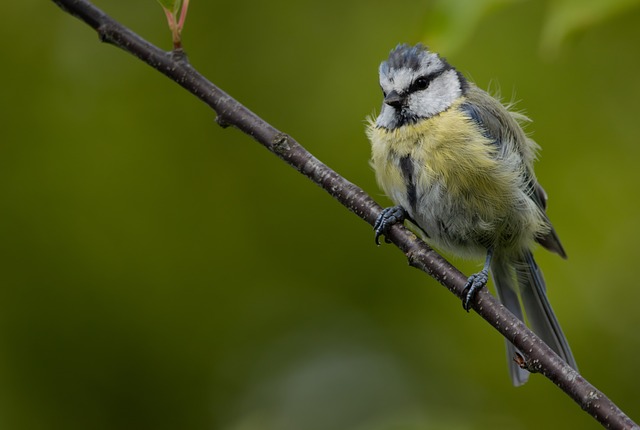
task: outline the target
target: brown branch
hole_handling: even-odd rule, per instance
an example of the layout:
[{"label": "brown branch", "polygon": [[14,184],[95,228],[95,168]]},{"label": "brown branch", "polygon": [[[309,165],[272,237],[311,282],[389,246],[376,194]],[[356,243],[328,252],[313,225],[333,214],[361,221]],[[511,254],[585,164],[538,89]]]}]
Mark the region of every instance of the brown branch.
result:
[{"label": "brown branch", "polygon": [[[361,189],[348,181],[317,159],[292,138],[276,129],[210,82],[189,65],[182,52],[166,52],[154,46],[114,20],[86,0],[52,0],[63,9],[83,21],[97,31],[101,40],[114,45],[134,55],[173,80],[211,107],[218,115],[217,122],[223,126],[232,125],[250,136],[304,175],[320,186],[342,204],[361,218],[373,225],[381,210],[380,206]],[[528,369],[541,373],[559,387],[605,427],[615,429],[640,429],[637,425],[616,406],[612,401],[569,366],[552,350],[492,296],[487,290],[483,289],[476,296],[471,307],[483,318],[521,351],[526,351],[526,365]],[[466,279],[464,275],[408,230],[401,226],[394,226],[387,238],[408,256],[410,265],[428,273],[461,299]]]}]

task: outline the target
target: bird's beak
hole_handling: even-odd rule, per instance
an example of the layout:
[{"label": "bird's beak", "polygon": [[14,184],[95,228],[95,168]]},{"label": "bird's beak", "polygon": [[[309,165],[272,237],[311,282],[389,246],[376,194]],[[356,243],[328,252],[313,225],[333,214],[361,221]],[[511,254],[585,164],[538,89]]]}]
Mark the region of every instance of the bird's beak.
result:
[{"label": "bird's beak", "polygon": [[400,107],[403,103],[404,101],[404,97],[399,94],[395,91],[391,91],[390,93],[386,95],[384,99],[384,103],[395,108],[396,108]]}]

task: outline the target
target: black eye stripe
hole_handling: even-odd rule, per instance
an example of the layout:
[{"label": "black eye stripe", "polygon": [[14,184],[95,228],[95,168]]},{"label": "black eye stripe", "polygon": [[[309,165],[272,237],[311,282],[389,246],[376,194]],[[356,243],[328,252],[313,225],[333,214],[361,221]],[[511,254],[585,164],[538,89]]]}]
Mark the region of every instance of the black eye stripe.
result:
[{"label": "black eye stripe", "polygon": [[430,75],[428,76],[423,76],[419,77],[413,81],[411,85],[410,84],[409,92],[413,92],[423,90],[427,88],[431,82],[436,76],[434,75]]},{"label": "black eye stripe", "polygon": [[409,89],[409,92],[413,92],[426,89],[434,79],[441,75],[445,72],[452,68],[450,67],[445,67],[435,72],[431,73],[427,75],[420,76],[413,81]]},{"label": "black eye stripe", "polygon": [[428,77],[419,77],[413,82],[412,86],[415,90],[419,90],[426,89],[431,81],[431,80],[433,80]]}]

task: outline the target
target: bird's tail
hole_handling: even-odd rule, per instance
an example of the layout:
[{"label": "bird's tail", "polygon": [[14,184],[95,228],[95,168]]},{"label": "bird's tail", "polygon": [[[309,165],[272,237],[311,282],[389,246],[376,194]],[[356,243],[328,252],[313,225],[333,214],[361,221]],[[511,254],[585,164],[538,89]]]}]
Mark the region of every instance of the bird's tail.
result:
[{"label": "bird's tail", "polygon": [[[517,317],[524,321],[522,310],[523,306],[531,329],[550,347],[573,368],[578,368],[570,348],[546,295],[546,288],[543,276],[530,251],[525,251],[520,259],[513,261],[496,256],[491,265],[491,271],[500,301]],[[516,349],[511,343],[507,341],[507,353],[510,375],[515,386],[520,386],[528,380],[529,373],[525,370],[521,369],[514,360]]]}]

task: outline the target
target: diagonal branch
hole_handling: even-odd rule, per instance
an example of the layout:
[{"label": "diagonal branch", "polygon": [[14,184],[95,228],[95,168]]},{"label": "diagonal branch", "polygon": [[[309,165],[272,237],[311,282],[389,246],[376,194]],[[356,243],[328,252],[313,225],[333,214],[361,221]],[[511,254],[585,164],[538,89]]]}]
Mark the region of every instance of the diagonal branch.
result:
[{"label": "diagonal branch", "polygon": [[[97,31],[101,40],[114,45],[130,53],[176,82],[212,108],[218,114],[217,121],[223,127],[231,125],[246,133],[294,168],[320,186],[343,205],[372,226],[382,208],[361,189],[348,181],[316,158],[291,137],[273,127],[209,81],[189,65],[182,51],[167,52],[157,48],[111,18],[86,0],[53,0],[62,9],[83,21]],[[477,294],[471,306],[477,313],[520,350],[527,352],[526,365],[528,369],[541,373],[560,388],[605,427],[615,429],[640,429],[637,425],[616,406],[612,401],[569,366],[551,349],[484,289]],[[395,225],[387,237],[407,256],[410,265],[428,273],[461,299],[466,281],[465,276],[406,228]]]}]

